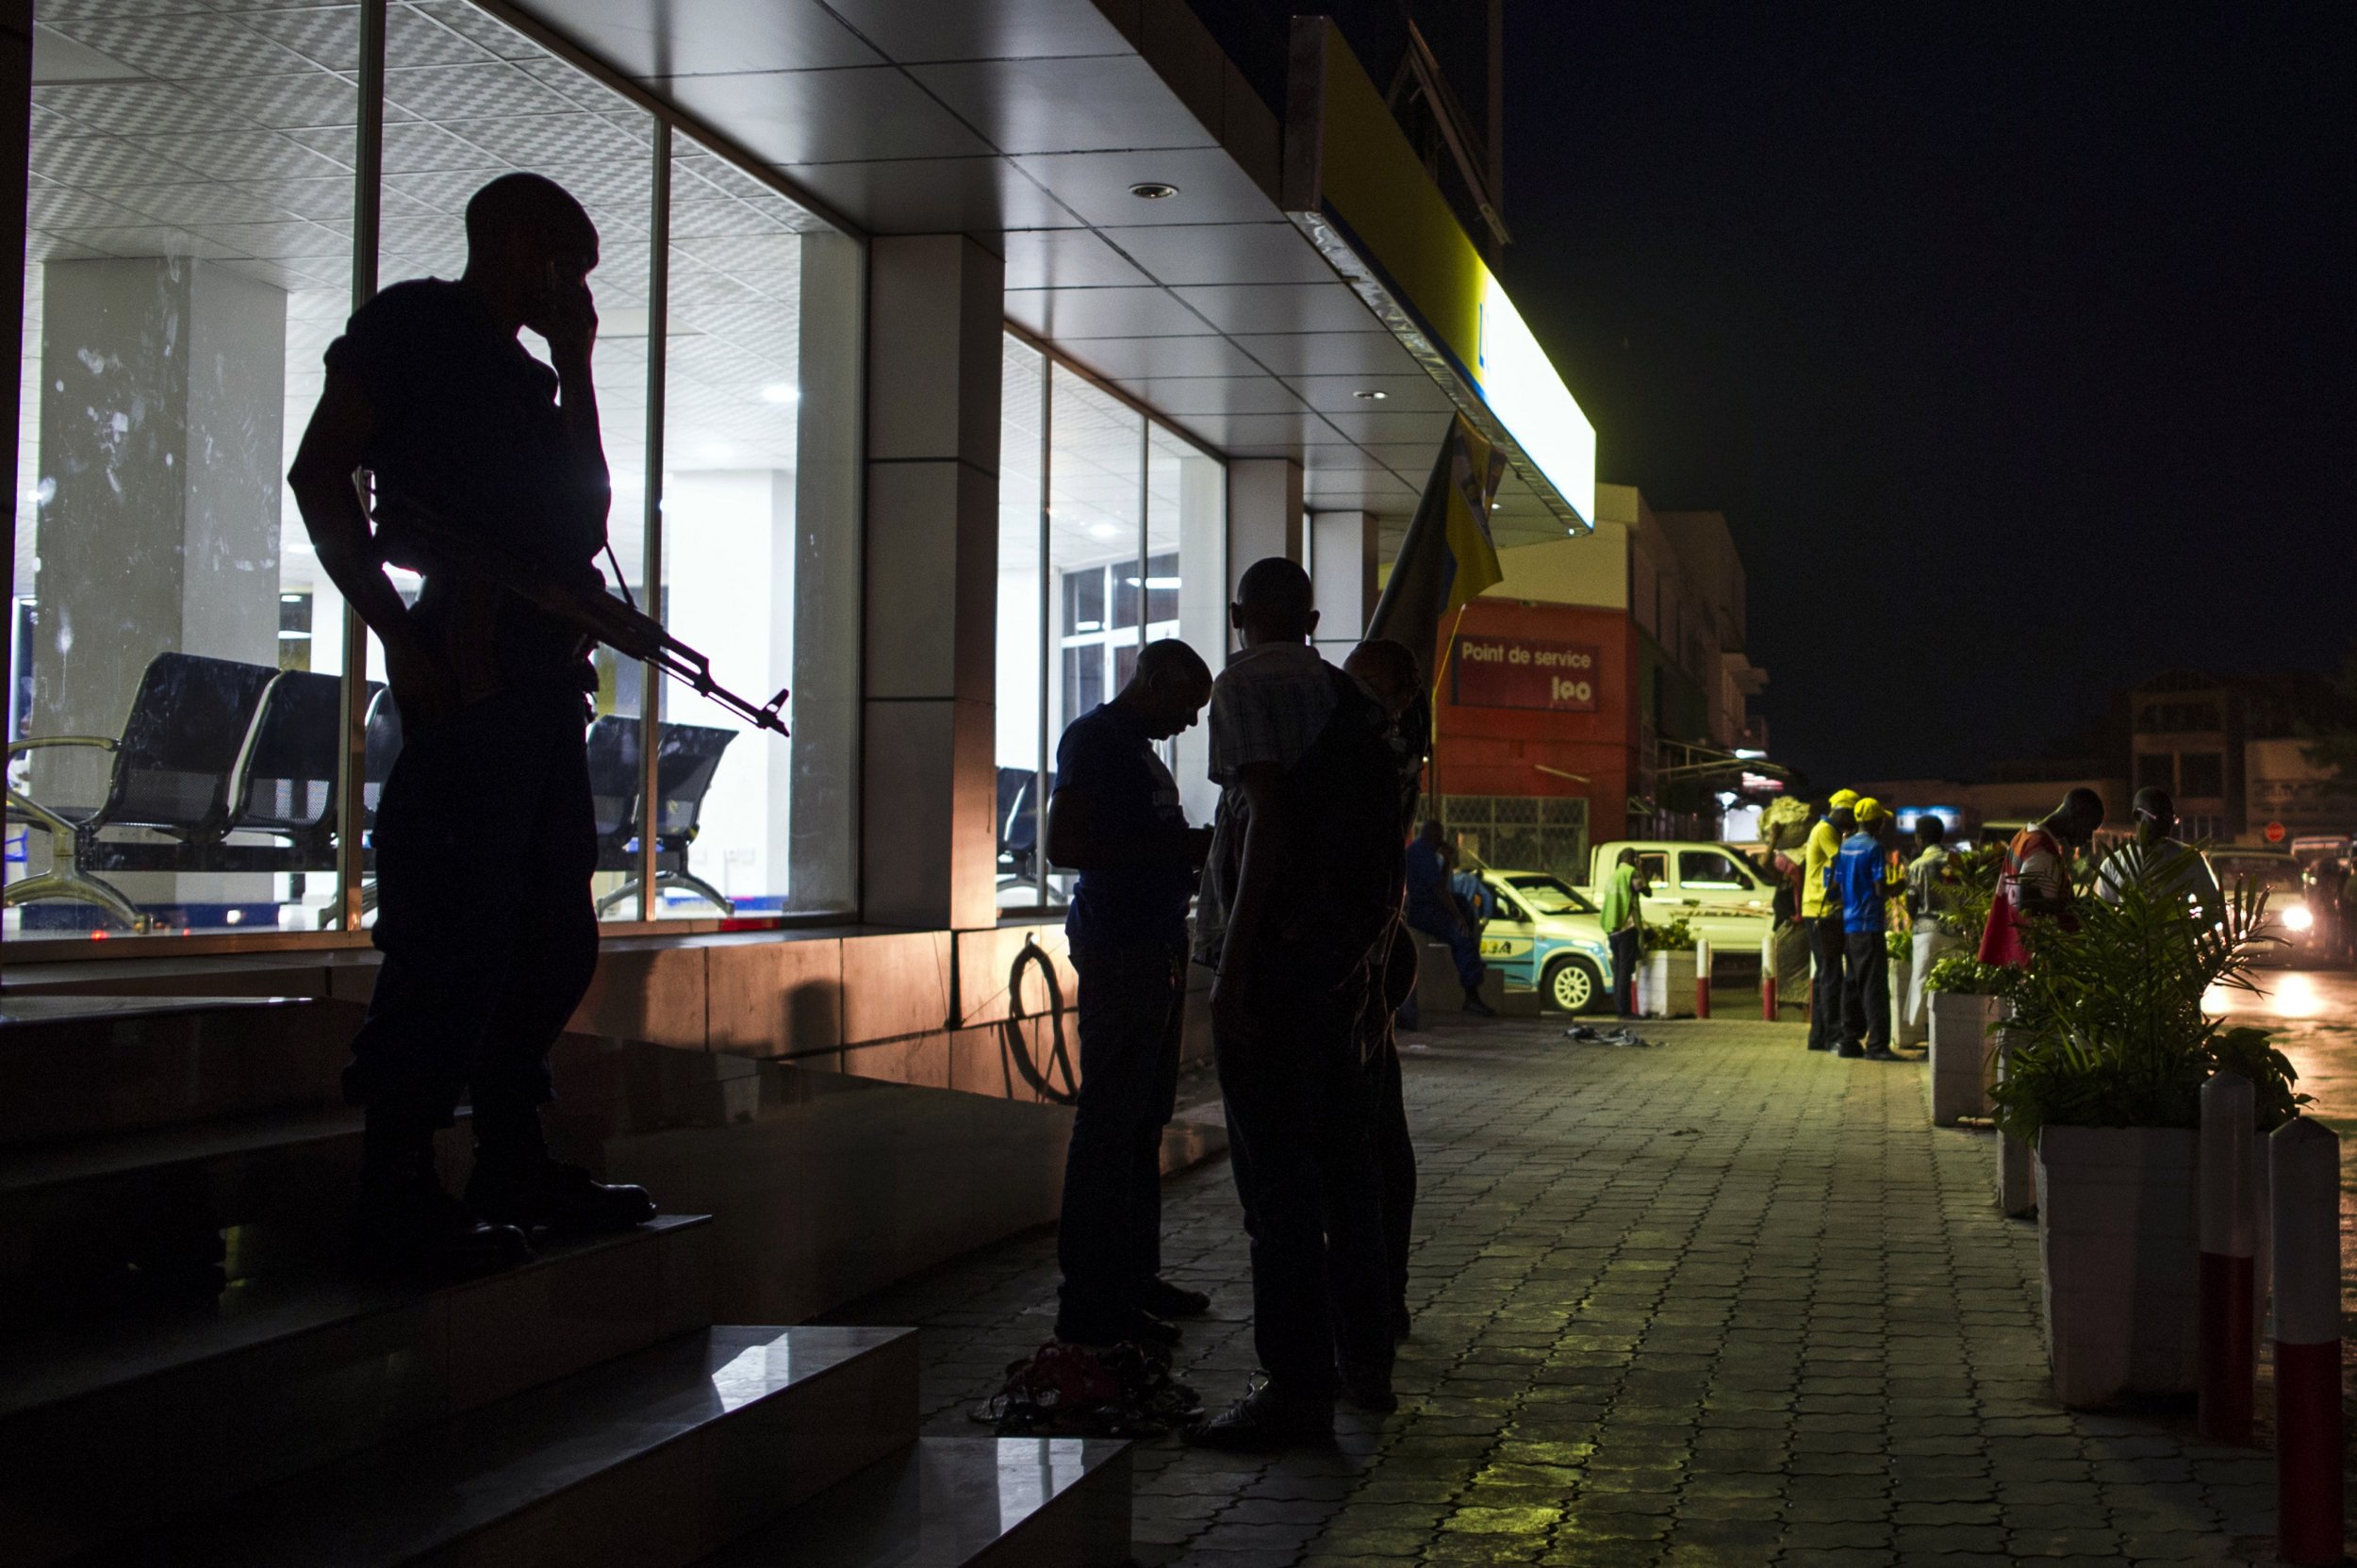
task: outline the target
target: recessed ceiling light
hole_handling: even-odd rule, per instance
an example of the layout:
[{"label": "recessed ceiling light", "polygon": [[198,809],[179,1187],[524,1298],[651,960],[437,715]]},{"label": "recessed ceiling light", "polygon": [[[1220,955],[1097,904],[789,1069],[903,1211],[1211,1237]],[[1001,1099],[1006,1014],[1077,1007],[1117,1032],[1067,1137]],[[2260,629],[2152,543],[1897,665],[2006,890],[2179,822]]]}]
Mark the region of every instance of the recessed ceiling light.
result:
[{"label": "recessed ceiling light", "polygon": [[795,385],[784,383],[774,383],[762,386],[759,395],[762,401],[771,404],[782,404],[795,403],[799,398],[799,389]]},{"label": "recessed ceiling light", "polygon": [[1131,185],[1129,189],[1131,195],[1146,200],[1160,200],[1171,198],[1179,193],[1178,188],[1172,184],[1159,181],[1146,181]]},{"label": "recessed ceiling light", "polygon": [[1356,399],[1370,401],[1380,401],[1388,398],[1388,392],[1378,389],[1362,389],[1354,391],[1353,395]]},{"label": "recessed ceiling light", "polygon": [[1109,539],[1116,536],[1118,531],[1111,524],[1100,522],[1090,526],[1088,532],[1092,537],[1099,539]]}]

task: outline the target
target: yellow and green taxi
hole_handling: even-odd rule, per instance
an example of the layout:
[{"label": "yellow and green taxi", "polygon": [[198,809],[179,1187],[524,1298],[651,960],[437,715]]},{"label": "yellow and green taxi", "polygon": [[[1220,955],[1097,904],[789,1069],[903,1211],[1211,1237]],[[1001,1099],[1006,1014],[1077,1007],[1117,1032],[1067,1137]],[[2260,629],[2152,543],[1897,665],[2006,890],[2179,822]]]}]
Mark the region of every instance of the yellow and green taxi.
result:
[{"label": "yellow and green taxi", "polygon": [[1508,991],[1539,990],[1542,1006],[1576,1014],[1610,1003],[1609,948],[1594,904],[1558,877],[1546,873],[1486,868],[1480,873],[1496,907],[1482,928],[1480,950],[1484,962],[1499,971]]}]

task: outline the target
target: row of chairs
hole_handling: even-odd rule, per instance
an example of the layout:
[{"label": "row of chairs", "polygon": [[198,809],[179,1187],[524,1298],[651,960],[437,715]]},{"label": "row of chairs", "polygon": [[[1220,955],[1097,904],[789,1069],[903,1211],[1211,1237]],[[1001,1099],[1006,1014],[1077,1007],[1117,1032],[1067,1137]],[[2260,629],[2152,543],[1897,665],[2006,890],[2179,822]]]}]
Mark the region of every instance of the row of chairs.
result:
[{"label": "row of chairs", "polygon": [[[133,930],[143,929],[143,914],[104,875],[110,872],[313,872],[337,868],[340,678],[179,652],[163,652],[144,669],[121,734],[37,736],[8,746],[7,820],[47,835],[51,868],[9,882],[0,899],[8,907],[50,899],[95,905]],[[734,732],[664,723],[658,736],[657,883],[684,887],[730,913],[731,902],[687,870],[687,850],[697,834],[702,801]],[[636,873],[644,801],[637,719],[607,718],[593,721],[587,737],[598,823],[600,869]],[[37,751],[62,748],[92,749],[110,755],[107,793],[96,807],[41,801],[16,782],[17,764]],[[381,790],[403,746],[398,708],[382,683],[369,682],[366,690],[362,812],[364,869]],[[637,893],[635,876],[601,904],[601,912]],[[363,882],[363,908],[373,904],[373,883]]]}]

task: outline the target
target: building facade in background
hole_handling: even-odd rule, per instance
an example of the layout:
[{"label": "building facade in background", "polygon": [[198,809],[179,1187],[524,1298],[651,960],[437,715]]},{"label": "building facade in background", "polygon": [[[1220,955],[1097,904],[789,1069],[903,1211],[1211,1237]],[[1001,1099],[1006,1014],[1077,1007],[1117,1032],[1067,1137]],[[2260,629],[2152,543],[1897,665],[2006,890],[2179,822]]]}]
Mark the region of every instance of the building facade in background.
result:
[{"label": "building facade in background", "polygon": [[1764,751],[1765,730],[1746,707],[1767,680],[1745,653],[1746,578],[1723,517],[1716,512],[1656,513],[1634,487],[1598,484],[1595,529],[1590,536],[1503,549],[1504,580],[1472,604],[1443,644],[1433,786],[1444,824],[1492,865],[1555,871],[1585,883],[1590,845],[1624,837],[1712,837],[1722,801],[1743,782],[1737,751]]}]

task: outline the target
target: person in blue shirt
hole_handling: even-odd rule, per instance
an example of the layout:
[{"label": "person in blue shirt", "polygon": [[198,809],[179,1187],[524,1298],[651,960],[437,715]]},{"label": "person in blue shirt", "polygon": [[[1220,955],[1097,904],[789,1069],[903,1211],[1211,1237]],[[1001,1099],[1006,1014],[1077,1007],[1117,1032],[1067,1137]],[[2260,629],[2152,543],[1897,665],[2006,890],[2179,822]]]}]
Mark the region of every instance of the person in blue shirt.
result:
[{"label": "person in blue shirt", "polygon": [[1406,855],[1407,921],[1411,928],[1448,946],[1464,996],[1463,1011],[1485,1017],[1495,1015],[1479,995],[1487,970],[1479,955],[1479,935],[1451,884],[1454,857],[1440,821],[1427,818],[1416,839],[1409,845]]},{"label": "person in blue shirt", "polygon": [[1889,1062],[1900,1059],[1889,1049],[1890,1020],[1886,938],[1886,903],[1891,890],[1887,852],[1880,835],[1888,818],[1885,808],[1871,797],[1858,800],[1854,806],[1854,828],[1826,869],[1828,909],[1838,905],[1845,933],[1843,1014],[1839,1056]]},{"label": "person in blue shirt", "polygon": [[1188,907],[1211,835],[1187,825],[1175,781],[1154,747],[1192,727],[1211,695],[1213,678],[1201,657],[1184,642],[1167,638],[1142,649],[1132,678],[1113,699],[1072,722],[1062,738],[1044,846],[1051,863],[1080,872],[1067,910],[1066,936],[1078,979],[1081,1080],[1068,1152],[1058,1246],[1063,1279],[1056,1337],[1091,1345],[1177,1337],[1166,1320],[1208,1312],[1209,1296],[1162,1279],[1160,1266],[1160,1152],[1162,1131],[1173,1114],[1183,1017]]}]

